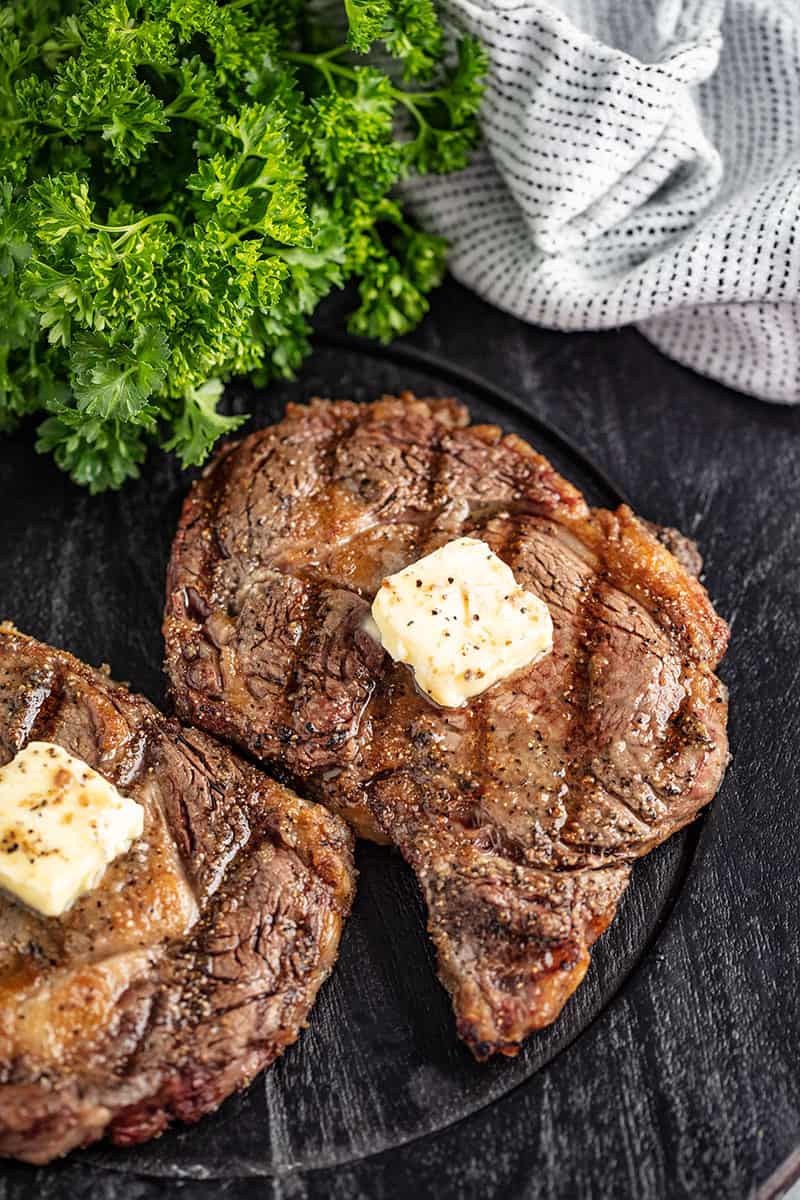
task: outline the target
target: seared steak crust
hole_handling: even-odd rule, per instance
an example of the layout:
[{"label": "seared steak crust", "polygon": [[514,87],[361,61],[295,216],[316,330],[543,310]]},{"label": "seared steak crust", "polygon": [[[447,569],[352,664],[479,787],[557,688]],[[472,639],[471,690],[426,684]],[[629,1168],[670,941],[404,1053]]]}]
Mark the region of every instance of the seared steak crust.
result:
[{"label": "seared steak crust", "polygon": [[164,718],[150,703],[63,652],[42,644],[0,625],[0,764],[6,764],[29,740],[52,740],[80,757],[145,808],[145,830],[129,852],[110,865],[101,883],[60,918],[45,918],[0,895],[0,1153],[40,1163],[108,1133],[122,1145],[159,1135],[173,1118],[196,1121],[278,1056],[299,1034],[318,989],[333,965],[353,889],[351,835],[341,821],[320,807],[299,799],[209,737]]},{"label": "seared steak crust", "polygon": [[[725,690],[713,671],[726,646],[727,630],[698,581],[630,510],[589,510],[582,496],[524,441],[487,426],[469,426],[467,410],[450,400],[420,400],[408,395],[365,405],[317,401],[289,408],[284,420],[225,448],[188,495],[172,552],[164,629],[171,694],[180,715],[241,745],[350,820],[359,834],[397,845],[416,872],[425,895],[443,982],[452,993],[459,1031],[478,1058],[516,1051],[523,1037],[553,1020],[586,971],[591,945],[612,919],[632,862],[688,822],[715,794],[727,761]],[[416,690],[407,668],[395,664],[360,627],[381,579],[457,536],[482,537],[512,568],[519,582],[548,602],[556,630],[552,655],[458,710],[438,709]]]}]

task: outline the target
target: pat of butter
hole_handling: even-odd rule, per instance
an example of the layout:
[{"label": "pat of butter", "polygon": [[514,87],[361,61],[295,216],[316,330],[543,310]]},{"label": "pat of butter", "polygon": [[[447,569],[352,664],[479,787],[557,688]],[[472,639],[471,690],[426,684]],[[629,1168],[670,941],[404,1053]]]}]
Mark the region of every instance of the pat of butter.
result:
[{"label": "pat of butter", "polygon": [[110,862],[126,851],[143,830],[144,810],[138,803],[121,795],[116,788],[84,762],[54,743],[31,742],[0,770],[0,887],[45,916],[59,916],[79,897],[96,887]]},{"label": "pat of butter", "polygon": [[519,587],[510,568],[482,541],[465,537],[453,541],[382,581],[371,610],[383,645],[394,660],[411,665],[419,687],[441,706],[456,707],[552,650],[553,627],[548,608],[541,599]]}]

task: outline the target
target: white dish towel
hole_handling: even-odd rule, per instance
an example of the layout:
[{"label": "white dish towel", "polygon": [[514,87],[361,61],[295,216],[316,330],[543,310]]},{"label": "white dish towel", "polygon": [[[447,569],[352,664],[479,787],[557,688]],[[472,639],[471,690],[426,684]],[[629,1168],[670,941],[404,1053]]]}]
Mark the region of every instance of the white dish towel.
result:
[{"label": "white dish towel", "polygon": [[673,358],[751,395],[788,404],[800,401],[800,0],[552,0],[544,4],[512,0],[444,0],[441,6],[449,27],[474,33],[488,49],[490,66],[482,115],[484,144],[466,171],[452,176],[414,179],[405,188],[421,221],[450,239],[453,274],[486,299],[527,321],[560,330],[604,329],[632,323]]}]

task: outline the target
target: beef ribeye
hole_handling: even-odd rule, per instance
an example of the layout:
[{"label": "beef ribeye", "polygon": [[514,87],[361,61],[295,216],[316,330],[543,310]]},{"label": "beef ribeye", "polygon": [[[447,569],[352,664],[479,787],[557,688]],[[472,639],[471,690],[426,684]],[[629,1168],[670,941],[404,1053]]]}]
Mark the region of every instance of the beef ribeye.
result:
[{"label": "beef ribeye", "polygon": [[40,1163],[108,1133],[119,1144],[135,1143],[160,1133],[173,1117],[194,1122],[280,1054],[298,1035],[320,986],[333,964],[353,889],[352,837],[344,824],[324,809],[298,798],[208,736],[165,719],[151,704],[65,653],[0,625],[0,766],[32,740],[53,741],[78,756],[145,808],[145,832],[129,851],[109,866],[100,884],[60,917],[42,917],[0,894],[0,1153]]},{"label": "beef ribeye", "polygon": [[[727,630],[700,584],[630,510],[590,510],[579,492],[524,441],[490,426],[469,426],[467,410],[450,400],[419,400],[409,395],[368,404],[317,401],[289,408],[284,420],[225,448],[188,495],[172,552],[165,619],[166,663],[174,703],[180,715],[239,744],[345,816],[361,835],[396,844],[416,873],[424,892],[442,980],[452,994],[459,1032],[480,1059],[498,1051],[513,1055],[526,1034],[551,1022],[586,972],[591,944],[611,921],[633,862],[686,823],[714,796],[727,762],[725,689],[713,671],[726,646]],[[551,655],[459,709],[438,709],[418,692],[407,668],[393,663],[361,627],[381,579],[452,539],[465,535],[483,539],[513,570],[519,583],[547,601],[556,630]]]}]

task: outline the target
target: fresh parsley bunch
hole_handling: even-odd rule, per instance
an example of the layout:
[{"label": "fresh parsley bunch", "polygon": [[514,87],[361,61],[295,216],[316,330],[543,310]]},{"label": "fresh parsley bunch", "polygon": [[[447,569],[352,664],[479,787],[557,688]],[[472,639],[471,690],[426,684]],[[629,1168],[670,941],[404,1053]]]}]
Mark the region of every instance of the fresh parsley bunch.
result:
[{"label": "fresh parsley bunch", "polygon": [[[408,172],[446,172],[462,168],[474,143],[484,55],[473,39],[459,42],[456,60],[446,65],[443,37],[431,0],[344,0],[341,25],[300,0],[108,0],[79,4],[54,0],[16,0],[0,10],[0,427],[8,431],[26,414],[43,412],[36,445],[94,493],[135,477],[150,441],[175,451],[184,465],[202,463],[218,437],[243,420],[216,411],[224,381],[233,374],[290,375],[308,351],[309,317],[322,297],[350,278],[357,280],[360,302],[350,319],[350,329],[385,341],[410,329],[427,310],[426,296],[443,272],[443,241],[412,226],[390,191]],[[359,60],[376,43],[389,71]]]}]

